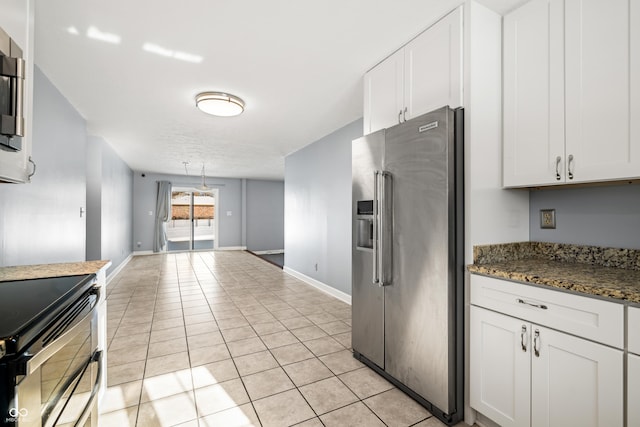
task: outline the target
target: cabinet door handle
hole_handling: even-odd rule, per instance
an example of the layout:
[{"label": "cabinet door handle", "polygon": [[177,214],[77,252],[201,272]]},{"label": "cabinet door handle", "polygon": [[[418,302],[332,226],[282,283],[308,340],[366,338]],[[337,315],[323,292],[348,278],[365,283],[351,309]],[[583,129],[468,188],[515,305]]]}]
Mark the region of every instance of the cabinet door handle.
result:
[{"label": "cabinet door handle", "polygon": [[33,160],[31,156],[29,156],[28,162],[32,164],[33,166],[32,172],[28,175],[28,182],[31,182],[31,178],[35,175],[37,166],[35,162]]},{"label": "cabinet door handle", "polygon": [[534,333],[534,338],[533,343],[534,353],[536,357],[540,357],[540,350],[538,346],[540,338],[540,335],[539,330],[536,329]]},{"label": "cabinet door handle", "polygon": [[523,352],[525,352],[527,351],[526,342],[526,331],[527,333],[526,325],[522,325],[521,332],[521,347]]},{"label": "cabinet door handle", "polygon": [[400,110],[398,114],[398,122],[399,124],[402,123],[402,110]]},{"label": "cabinet door handle", "polygon": [[518,303],[527,305],[545,310],[549,307],[543,304],[538,304],[526,301],[522,299],[518,298],[516,300],[517,304]]},{"label": "cabinet door handle", "polygon": [[406,116],[408,109],[406,106],[403,111],[403,121],[406,122],[407,118],[406,120]]},{"label": "cabinet door handle", "polygon": [[558,156],[556,158],[556,166],[555,164],[556,170],[556,180],[561,180],[561,175],[559,169],[560,164],[561,160],[561,158],[562,157]]},{"label": "cabinet door handle", "polygon": [[574,158],[574,156],[573,155],[569,155],[568,158],[568,177],[571,181],[574,177],[574,175],[572,169],[572,165]]}]

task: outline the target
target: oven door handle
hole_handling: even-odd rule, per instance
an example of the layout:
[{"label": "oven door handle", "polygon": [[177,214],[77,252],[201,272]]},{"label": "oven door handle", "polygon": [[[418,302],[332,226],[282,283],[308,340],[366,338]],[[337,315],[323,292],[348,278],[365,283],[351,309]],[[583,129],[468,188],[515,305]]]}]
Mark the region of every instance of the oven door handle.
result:
[{"label": "oven door handle", "polygon": [[93,355],[89,364],[96,363],[97,365],[97,370],[96,379],[93,386],[90,397],[82,413],[77,421],[74,426],[76,427],[83,426],[91,414],[92,408],[95,401],[98,395],[98,393],[103,376],[102,363],[103,351],[96,351]]},{"label": "oven door handle", "polygon": [[65,410],[69,400],[64,401],[62,407],[59,411],[55,411],[62,397],[70,391],[69,395],[72,395],[87,371],[93,363],[98,363],[98,368],[95,382],[88,401],[86,405],[74,426],[82,426],[88,417],[103,376],[102,369],[102,351],[96,351],[87,361],[87,362],[72,374],[68,379],[58,394],[48,402],[46,407],[42,410],[42,418],[45,420],[44,427],[54,427],[58,422]]},{"label": "oven door handle", "polygon": [[100,298],[100,291],[98,287],[94,287],[91,293],[97,296],[91,309],[85,316],[39,352],[29,359],[26,363],[26,371],[28,375],[32,374],[45,362],[57,352],[65,346],[76,337],[77,333],[90,324],[95,314],[95,308]]}]

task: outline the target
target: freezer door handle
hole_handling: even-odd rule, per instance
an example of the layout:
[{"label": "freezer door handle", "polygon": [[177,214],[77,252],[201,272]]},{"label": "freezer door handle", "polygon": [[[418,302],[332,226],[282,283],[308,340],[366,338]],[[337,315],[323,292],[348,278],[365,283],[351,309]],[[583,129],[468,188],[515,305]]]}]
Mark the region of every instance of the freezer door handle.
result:
[{"label": "freezer door handle", "polygon": [[378,259],[379,259],[379,185],[379,177],[381,172],[377,170],[374,173],[374,187],[373,210],[373,274],[373,284],[379,285],[380,283]]},{"label": "freezer door handle", "polygon": [[375,170],[374,175],[373,225],[373,283],[379,286],[385,286],[390,284],[391,262],[391,246],[389,246],[391,241],[391,216],[392,206],[391,174],[385,171]]}]

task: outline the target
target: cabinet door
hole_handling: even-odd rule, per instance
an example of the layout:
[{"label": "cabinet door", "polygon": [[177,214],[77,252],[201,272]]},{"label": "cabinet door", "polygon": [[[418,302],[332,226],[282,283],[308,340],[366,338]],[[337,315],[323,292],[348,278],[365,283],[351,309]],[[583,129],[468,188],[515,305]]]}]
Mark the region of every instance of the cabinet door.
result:
[{"label": "cabinet door", "polygon": [[640,426],[640,356],[629,354],[628,357],[627,386],[627,426]]},{"label": "cabinet door", "polygon": [[504,427],[517,426],[530,426],[530,325],[517,319],[480,308],[472,305],[470,316],[470,406]]},{"label": "cabinet door", "polygon": [[563,20],[563,0],[532,0],[504,17],[503,26],[504,30],[503,63],[504,83],[503,88],[504,112],[503,184],[507,187],[527,186],[552,184],[564,181],[564,99]]},{"label": "cabinet door", "polygon": [[364,124],[363,134],[366,135],[375,131],[393,126],[401,121],[401,112],[403,108],[403,83],[404,51],[401,49],[389,57],[365,74],[364,79]]},{"label": "cabinet door", "polygon": [[461,5],[439,21],[405,46],[405,75],[404,100],[406,111],[404,119],[408,120],[446,105],[455,108],[463,104],[462,95],[462,47],[463,11]]},{"label": "cabinet door", "polygon": [[623,427],[623,352],[606,346],[538,326],[533,324],[531,376],[532,427],[572,426],[589,427]]},{"label": "cabinet door", "polygon": [[640,155],[640,1],[632,0],[630,6],[630,86],[631,84],[630,93],[630,155],[632,161],[636,166],[635,173],[631,176],[637,176],[640,174],[638,164],[638,158]]},{"label": "cabinet door", "polygon": [[[638,69],[635,61],[635,75],[630,75],[630,0],[566,0],[565,38],[566,68],[566,132],[567,182],[584,182],[636,177],[640,176],[640,141],[636,136],[634,141],[630,134],[630,78],[638,83]],[[634,40],[634,58],[638,55],[637,40]],[[635,9],[638,2],[631,0]],[[636,123],[633,130],[637,131]]]},{"label": "cabinet door", "polygon": [[640,307],[628,307],[627,327],[628,341],[628,352],[633,353],[640,355]]}]

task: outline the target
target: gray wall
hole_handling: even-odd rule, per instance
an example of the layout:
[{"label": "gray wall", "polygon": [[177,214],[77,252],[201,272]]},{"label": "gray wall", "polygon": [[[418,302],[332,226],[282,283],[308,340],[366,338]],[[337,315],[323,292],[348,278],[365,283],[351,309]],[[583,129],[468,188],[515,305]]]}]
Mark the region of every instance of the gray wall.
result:
[{"label": "gray wall", "polygon": [[86,132],[85,121],[65,98],[39,69],[35,66],[34,85],[33,137],[32,159],[37,163],[37,171],[30,184],[0,184],[0,266],[83,261],[85,257],[85,217],[80,217],[80,209],[85,207],[85,186]]},{"label": "gray wall", "polygon": [[[134,190],[133,221],[134,237],[134,251],[153,251],[153,230],[155,218],[155,211],[157,188],[157,181],[164,180],[170,181],[174,187],[196,187],[200,185],[201,178],[197,176],[188,176],[148,173],[137,171],[134,174],[133,186]],[[219,224],[219,236],[216,236],[219,248],[244,246],[242,239],[243,219],[242,214],[243,208],[242,179],[216,178],[207,177],[206,182],[208,186],[219,189],[219,197],[216,208]]]},{"label": "gray wall", "polygon": [[258,251],[284,249],[284,181],[253,180],[246,180],[246,245],[249,250]]},{"label": "gray wall", "polygon": [[[623,248],[640,249],[640,185],[624,185],[580,188],[568,188],[548,190],[534,190],[530,192],[530,240],[537,241],[557,242]],[[556,209],[556,229],[540,229],[539,224],[539,209]]]},{"label": "gray wall", "polygon": [[101,212],[102,208],[102,188],[101,184],[102,174],[102,158],[101,140],[95,138],[89,137],[87,141],[86,172],[86,202],[87,206],[86,227],[86,260],[97,260],[102,259],[102,249],[101,244],[102,240],[101,226],[102,216]]},{"label": "gray wall", "polygon": [[284,158],[285,160],[285,266],[341,291],[351,295],[351,141],[362,135],[362,118]]},{"label": "gray wall", "polygon": [[107,143],[101,137],[89,136],[87,150],[87,260],[106,259],[112,260],[112,266],[108,272],[112,270],[127,258],[133,252],[133,172],[119,157]]}]

